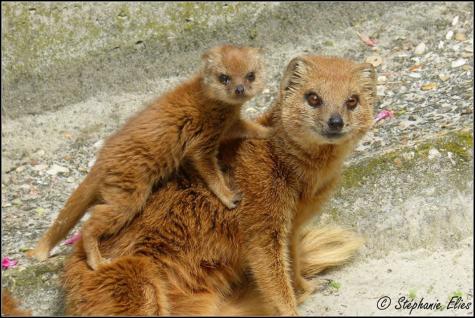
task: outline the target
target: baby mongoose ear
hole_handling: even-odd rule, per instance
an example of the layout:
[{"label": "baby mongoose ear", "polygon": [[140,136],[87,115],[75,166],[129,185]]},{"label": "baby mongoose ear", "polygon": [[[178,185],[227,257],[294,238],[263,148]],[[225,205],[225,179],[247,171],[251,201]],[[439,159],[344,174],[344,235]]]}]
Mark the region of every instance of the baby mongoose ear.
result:
[{"label": "baby mongoose ear", "polygon": [[203,61],[205,65],[207,65],[214,62],[215,59],[218,52],[219,47],[214,47],[210,49],[209,49],[202,54],[202,61]]},{"label": "baby mongoose ear", "polygon": [[361,85],[362,91],[366,97],[369,103],[372,104],[376,99],[377,95],[376,91],[376,86],[377,82],[375,69],[373,65],[369,63],[364,63],[358,65],[355,70],[356,73],[359,78],[359,84]]},{"label": "baby mongoose ear", "polygon": [[298,85],[302,83],[303,78],[307,72],[309,64],[305,56],[299,56],[292,59],[288,65],[284,73],[281,83],[280,89],[281,93],[285,95],[287,92],[291,92],[295,90],[298,86]]}]

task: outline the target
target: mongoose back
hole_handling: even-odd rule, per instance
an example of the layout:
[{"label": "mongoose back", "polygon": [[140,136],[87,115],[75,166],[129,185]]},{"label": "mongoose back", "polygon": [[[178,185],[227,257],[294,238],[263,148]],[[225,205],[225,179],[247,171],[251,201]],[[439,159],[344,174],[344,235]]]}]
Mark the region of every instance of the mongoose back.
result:
[{"label": "mongoose back", "polygon": [[242,194],[242,200],[236,209],[227,211],[191,169],[186,169],[153,192],[142,213],[119,235],[101,240],[101,250],[105,256],[114,258],[114,262],[95,271],[88,269],[81,243],[77,244],[75,251],[65,264],[64,281],[67,315],[227,315],[222,306],[232,300],[234,288],[242,287],[250,280],[251,290],[245,289],[244,295],[251,303],[236,300],[231,307],[245,315],[261,315],[260,309],[268,308],[271,315],[297,315],[297,306],[316,288],[306,277],[326,265],[337,264],[347,257],[350,246],[341,249],[342,232],[334,232],[321,235],[304,227],[328,199],[338,180],[345,158],[372,125],[376,86],[375,71],[371,64],[361,64],[338,58],[315,56],[299,56],[292,60],[284,73],[277,102],[257,121],[271,128],[271,135],[265,139],[245,139],[224,143],[219,153],[220,163],[229,168],[229,174]]},{"label": "mongoose back", "polygon": [[265,80],[262,58],[258,49],[254,48],[224,45],[209,49],[202,57],[205,66],[197,75],[165,94],[132,118],[117,132],[108,139],[98,154],[97,159],[90,172],[68,200],[53,224],[32,251],[27,254],[41,260],[47,258],[50,250],[64,237],[79,220],[90,206],[95,205],[90,219],[85,223],[82,232],[89,265],[94,269],[104,261],[98,247],[98,241],[102,235],[114,235],[130,222],[143,207],[154,185],[165,180],[180,167],[184,159],[190,160],[209,188],[227,208],[234,208],[239,200],[239,194],[232,191],[226,183],[216,159],[220,142],[229,138],[255,137],[260,138],[267,136],[268,130],[258,124],[240,117],[241,106],[263,89]]}]

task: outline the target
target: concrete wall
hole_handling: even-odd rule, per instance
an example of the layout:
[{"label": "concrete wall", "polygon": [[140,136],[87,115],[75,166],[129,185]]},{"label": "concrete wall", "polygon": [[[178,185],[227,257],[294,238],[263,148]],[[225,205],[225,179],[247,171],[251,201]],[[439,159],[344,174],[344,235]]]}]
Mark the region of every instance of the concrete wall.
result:
[{"label": "concrete wall", "polygon": [[[393,10],[404,3],[344,3],[333,2],[311,3],[198,3],[194,2],[162,3],[113,2],[109,3],[57,2],[2,3],[2,116],[13,117],[53,110],[98,94],[132,91],[136,92],[153,91],[153,79],[183,74],[196,67],[199,60],[196,56],[204,49],[219,42],[231,42],[270,48],[286,44],[298,43],[303,35],[308,39],[310,32],[315,42],[312,47],[317,50],[323,46],[332,46],[336,44],[328,41],[334,34],[346,30],[372,18],[376,18],[386,12],[390,4]],[[354,38],[354,31],[347,33]]]}]

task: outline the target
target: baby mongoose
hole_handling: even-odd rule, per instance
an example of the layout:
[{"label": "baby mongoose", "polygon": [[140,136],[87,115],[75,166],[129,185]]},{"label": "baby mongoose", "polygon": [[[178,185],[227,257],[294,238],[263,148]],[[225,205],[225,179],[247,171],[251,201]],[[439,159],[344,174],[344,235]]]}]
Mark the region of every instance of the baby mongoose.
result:
[{"label": "baby mongoose", "polygon": [[235,208],[240,196],[229,188],[218,165],[216,156],[220,142],[226,139],[251,137],[264,139],[268,134],[268,129],[258,124],[240,117],[241,106],[247,101],[263,90],[264,84],[263,64],[259,49],[224,45],[209,49],[203,56],[204,66],[201,71],[192,78],[160,97],[155,102],[133,117],[117,132],[108,139],[99,153],[96,162],[87,176],[71,196],[53,224],[31,252],[27,253],[41,260],[47,259],[50,250],[65,236],[84,214],[89,207],[95,204],[91,217],[83,227],[83,239],[89,266],[95,270],[104,261],[99,250],[98,241],[102,235],[113,235],[126,226],[143,207],[154,185],[174,173],[185,159],[191,162],[209,188],[228,209]]}]

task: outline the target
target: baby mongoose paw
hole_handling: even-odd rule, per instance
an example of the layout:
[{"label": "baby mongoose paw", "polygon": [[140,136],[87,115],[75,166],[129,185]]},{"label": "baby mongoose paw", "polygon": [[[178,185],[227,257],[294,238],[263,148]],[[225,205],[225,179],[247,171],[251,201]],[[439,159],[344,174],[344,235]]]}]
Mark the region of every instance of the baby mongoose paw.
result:
[{"label": "baby mongoose paw", "polygon": [[255,138],[262,139],[264,139],[269,137],[271,132],[271,128],[262,126],[259,126],[258,130],[256,131]]},{"label": "baby mongoose paw", "polygon": [[232,193],[228,196],[222,199],[223,204],[229,209],[233,209],[236,208],[241,199],[241,194],[239,193],[234,193],[230,192]]},{"label": "baby mongoose paw", "polygon": [[25,255],[30,258],[34,258],[40,261],[43,261],[47,259],[49,255],[48,249],[39,248],[35,248],[26,252]]},{"label": "baby mongoose paw", "polygon": [[94,270],[97,270],[100,266],[110,264],[112,259],[100,257],[96,258],[95,257],[91,257],[91,258],[87,260],[88,265]]}]

